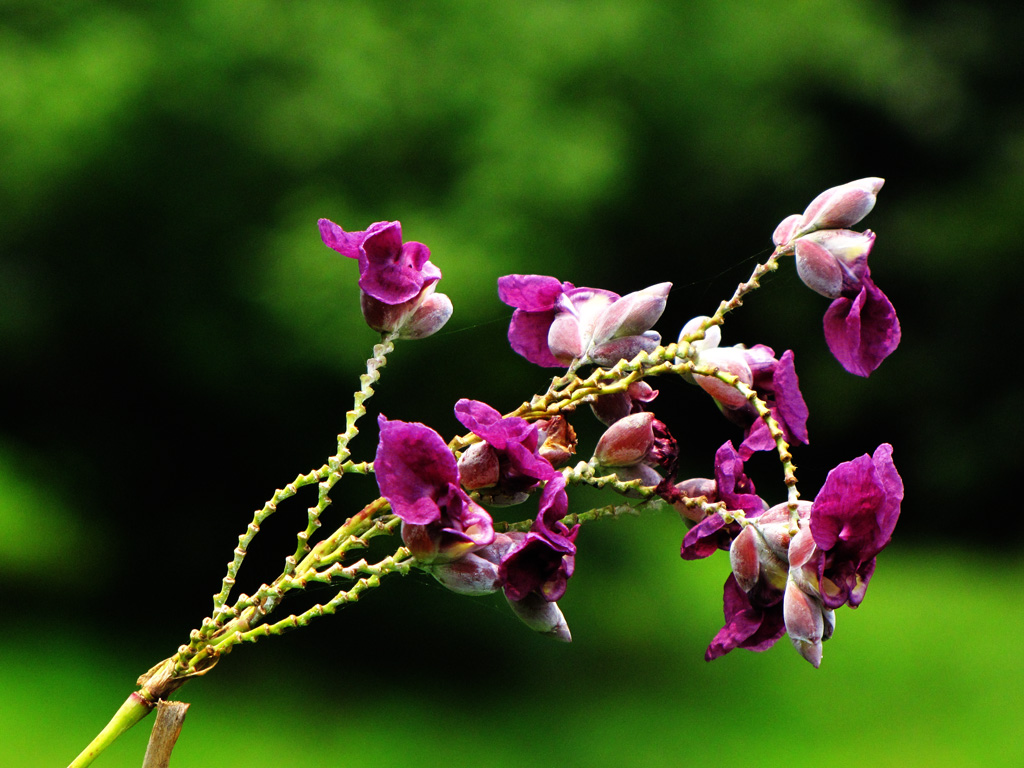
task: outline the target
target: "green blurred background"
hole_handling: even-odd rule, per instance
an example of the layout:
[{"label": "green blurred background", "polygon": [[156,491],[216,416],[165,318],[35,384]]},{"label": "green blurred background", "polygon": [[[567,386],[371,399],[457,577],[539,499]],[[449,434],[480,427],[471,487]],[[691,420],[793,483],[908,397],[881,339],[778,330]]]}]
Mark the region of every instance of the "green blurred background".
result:
[{"label": "green blurred background", "polygon": [[[702,651],[719,626],[727,558],[680,562],[681,522],[668,512],[586,526],[564,609],[576,638],[569,647],[547,642],[520,626],[498,599],[459,599],[419,575],[388,585],[355,608],[301,632],[242,648],[180,697],[193,703],[173,765],[648,765],[1022,766],[1021,511],[1002,499],[1020,473],[1020,385],[1014,380],[1024,169],[1023,11],[1018,4],[877,1],[385,2],[170,0],[161,3],[0,0],[0,760],[4,766],[64,766],[97,732],[150,665],[173,652],[209,609],[237,535],[274,489],[321,463],[330,452],[374,337],[358,316],[355,265],[321,245],[315,219],[325,215],[349,229],[398,218],[408,238],[428,243],[457,311],[441,335],[397,349],[372,406],[453,435],[452,404],[464,395],[510,411],[551,375],[514,356],[504,342],[509,312],[495,297],[497,276],[532,271],[624,293],[666,279],[676,286],[658,330],[671,339],[688,317],[710,312],[768,251],[773,226],[829,186],[869,175],[888,179],[867,225],[879,233],[871,269],[903,320],[903,346],[868,381],[845,375],[826,350],[820,326],[826,303],[785,269],[726,323],[725,341],[793,348],[811,415],[812,446],[797,452],[804,495],[811,498],[830,467],[890,441],[908,490],[901,523],[859,611],[842,610],[821,670],[812,670],[784,640],[764,655],[738,652],[706,665]],[[684,446],[684,473],[709,475],[714,448],[734,433],[697,390],[666,380],[656,408]],[[243,591],[274,575],[305,510],[301,498],[268,525],[242,575]],[[139,766],[149,731],[145,723],[112,747],[98,765]],[[337,523],[375,489],[355,479],[325,519]],[[780,501],[778,474],[766,463],[762,495]],[[355,455],[371,457],[375,430],[369,418]],[[601,494],[578,494],[580,509],[607,502]],[[577,419],[584,441],[598,429]]]}]

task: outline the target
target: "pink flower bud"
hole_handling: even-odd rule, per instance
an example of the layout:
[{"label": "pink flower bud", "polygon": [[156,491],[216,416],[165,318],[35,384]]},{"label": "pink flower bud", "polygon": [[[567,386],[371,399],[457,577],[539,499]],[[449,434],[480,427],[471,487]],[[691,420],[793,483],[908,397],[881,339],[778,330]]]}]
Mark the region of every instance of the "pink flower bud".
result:
[{"label": "pink flower bud", "polygon": [[530,593],[522,599],[517,601],[508,600],[509,604],[515,614],[531,629],[551,638],[564,642],[571,642],[571,634],[563,614],[555,602],[548,602],[535,593]]},{"label": "pink flower bud", "polygon": [[786,630],[796,650],[815,667],[819,667],[822,657],[822,643],[824,632],[823,606],[818,598],[809,595],[798,587],[795,582],[791,581],[786,586],[783,602],[783,614]]},{"label": "pink flower bud", "polygon": [[435,285],[431,282],[423,287],[419,293],[411,299],[397,304],[388,304],[362,291],[360,297],[360,303],[363,316],[370,328],[379,332],[386,333],[398,331],[398,338],[407,339],[421,339],[433,334],[446,324],[453,311],[452,303],[446,295],[434,293]]},{"label": "pink flower bud", "polygon": [[730,562],[733,574],[740,588],[749,593],[756,585],[760,575],[760,559],[757,538],[757,533],[753,527],[747,525],[733,541],[730,547]]},{"label": "pink flower bud", "polygon": [[[743,350],[732,347],[707,349],[700,352],[697,361],[702,367],[713,368],[735,375],[744,385],[751,386],[753,382],[753,375],[747,363]],[[697,384],[723,405],[733,408],[741,408],[747,404],[747,398],[731,385],[714,376],[693,373],[693,377]]]},{"label": "pink flower bud", "polygon": [[556,315],[548,330],[547,341],[551,354],[560,361],[567,364],[573,360],[582,356],[584,352],[580,324],[577,318],[572,314],[563,312]]},{"label": "pink flower bud", "polygon": [[[674,491],[681,496],[693,499],[703,497],[711,503],[717,499],[716,492],[717,488],[715,480],[707,478],[692,478],[675,484]],[[689,526],[701,522],[705,517],[704,511],[698,506],[688,507],[684,501],[676,497],[671,503],[682,519]],[[664,498],[670,498],[666,494]]]},{"label": "pink flower bud", "polygon": [[593,331],[592,342],[596,347],[612,339],[645,334],[659,318],[665,309],[668,294],[673,283],[665,282],[626,295],[615,301],[602,313]]},{"label": "pink flower bud", "polygon": [[461,485],[467,490],[475,490],[495,486],[500,480],[500,464],[498,456],[492,447],[484,441],[470,445],[460,456],[457,464]]},{"label": "pink flower bud", "polygon": [[817,196],[804,211],[802,225],[796,232],[796,236],[819,229],[835,229],[851,227],[865,217],[874,207],[877,194],[884,183],[884,179],[872,177],[858,180],[826,190]]},{"label": "pink flower bud", "polygon": [[772,239],[775,245],[780,247],[790,243],[803,220],[803,216],[799,214],[792,214],[782,221],[777,227],[773,234]]},{"label": "pink flower bud", "polygon": [[429,566],[425,568],[445,587],[459,594],[471,596],[490,594],[498,590],[501,585],[497,565],[472,552],[455,561]]},{"label": "pink flower bud", "polygon": [[[708,349],[719,347],[721,340],[721,330],[719,325],[713,325],[705,330],[703,338],[690,342],[691,346],[698,352]],[[678,339],[679,345],[689,341],[689,337],[693,336],[698,330],[704,322],[710,319],[708,316],[697,316],[686,322],[680,332]]]},{"label": "pink flower bud", "polygon": [[598,464],[609,467],[625,467],[640,463],[654,446],[655,438],[653,426],[654,414],[650,412],[639,412],[622,418],[607,429],[600,439],[595,449],[594,458]]},{"label": "pink flower bud", "polygon": [[843,283],[842,271],[835,257],[823,245],[810,240],[809,236],[797,240],[795,244],[795,260],[797,272],[802,282],[814,291],[829,298],[838,298],[841,294]]},{"label": "pink flower bud", "polygon": [[442,328],[450,318],[453,312],[453,306],[449,297],[445,294],[431,293],[402,324],[398,338],[410,340],[421,339],[432,335]]}]

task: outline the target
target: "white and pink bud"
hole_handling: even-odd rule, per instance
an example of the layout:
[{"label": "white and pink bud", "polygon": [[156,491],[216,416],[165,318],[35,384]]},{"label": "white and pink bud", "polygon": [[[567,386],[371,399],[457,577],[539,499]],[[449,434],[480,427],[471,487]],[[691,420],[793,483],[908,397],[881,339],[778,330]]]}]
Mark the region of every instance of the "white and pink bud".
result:
[{"label": "white and pink bud", "polygon": [[598,346],[613,339],[645,335],[664,312],[672,283],[666,281],[626,295],[613,302],[601,315],[593,330],[592,345]]},{"label": "white and pink bud", "polygon": [[470,553],[455,561],[432,565],[425,568],[437,581],[450,590],[462,595],[475,596],[490,594],[497,591],[502,585],[498,573],[498,565],[474,553]]},{"label": "white and pink bud", "polygon": [[791,243],[795,234],[799,229],[804,217],[800,214],[792,214],[783,220],[776,228],[771,239],[777,247],[783,247]]},{"label": "white and pink bud", "polygon": [[801,224],[791,236],[797,237],[816,230],[848,228],[863,219],[874,207],[877,195],[884,183],[884,179],[873,177],[862,179],[828,189],[817,196],[804,211]]},{"label": "white and pink bud", "polygon": [[460,482],[465,489],[471,491],[496,486],[500,479],[500,461],[498,455],[488,443],[482,441],[471,445],[460,455],[457,464]]},{"label": "white and pink bud", "polygon": [[[696,362],[700,367],[714,369],[735,376],[739,382],[749,387],[753,384],[753,375],[747,361],[745,350],[737,347],[717,347],[703,350],[698,354]],[[720,403],[730,408],[742,408],[748,403],[747,398],[734,386],[713,375],[693,373],[693,379],[697,384]]]},{"label": "white and pink bud", "polygon": [[[791,579],[786,584],[783,601],[783,617],[787,633],[797,651],[816,668],[820,665],[822,657],[822,643],[825,638],[825,628],[824,607],[818,597],[807,593],[799,587],[795,580]],[[834,623],[834,613],[829,633]]]},{"label": "white and pink bud", "polygon": [[594,462],[607,467],[625,467],[638,464],[644,460],[655,444],[654,424],[655,418],[652,412],[642,411],[624,417],[613,424],[607,429],[599,440],[594,453]]},{"label": "white and pink bud", "polygon": [[571,642],[571,634],[564,616],[556,603],[547,601],[535,593],[531,592],[522,599],[516,601],[508,600],[509,604],[513,611],[527,627],[546,636],[562,642]]},{"label": "white and pink bud", "polygon": [[453,310],[452,302],[447,295],[435,293],[435,281],[426,284],[418,294],[411,299],[397,304],[388,304],[361,291],[360,301],[362,313],[366,322],[372,329],[382,333],[398,332],[398,339],[420,339],[431,335],[441,329],[451,317]]}]

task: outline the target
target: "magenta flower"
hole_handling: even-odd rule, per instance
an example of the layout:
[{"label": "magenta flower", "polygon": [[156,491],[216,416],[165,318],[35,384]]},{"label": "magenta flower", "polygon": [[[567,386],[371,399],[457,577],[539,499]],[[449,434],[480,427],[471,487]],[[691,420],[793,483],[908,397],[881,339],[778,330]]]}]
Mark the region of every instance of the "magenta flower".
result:
[{"label": "magenta flower", "polygon": [[549,462],[539,455],[539,432],[537,426],[517,417],[504,417],[495,409],[484,403],[462,398],[455,406],[455,417],[467,428],[484,441],[473,445],[462,454],[458,464],[463,485],[470,490],[489,489],[488,494],[496,499],[496,503],[519,503],[541,482],[558,475]]},{"label": "magenta flower", "polygon": [[785,627],[781,604],[783,596],[779,593],[776,604],[768,605],[754,605],[744,590],[740,588],[734,575],[730,574],[725,583],[723,599],[725,624],[710,643],[705,655],[705,660],[710,661],[723,655],[736,648],[744,648],[754,651],[763,651],[773,646],[778,639],[785,633]]},{"label": "magenta flower", "polygon": [[[787,442],[791,444],[808,444],[809,438],[806,424],[809,412],[800,390],[794,363],[794,353],[788,349],[779,359],[775,359],[773,350],[765,345],[756,345],[744,353],[752,374],[752,387],[767,405],[772,416],[782,429]],[[745,437],[738,450],[741,457],[748,459],[755,451],[775,449],[776,445],[765,422],[750,403],[746,403],[741,409],[724,409],[725,414],[746,429]]]},{"label": "magenta flower", "polygon": [[382,415],[378,418],[380,436],[374,467],[381,495],[388,500],[393,512],[403,520],[402,531],[403,540],[417,559],[426,564],[454,561],[491,543],[495,537],[492,522],[488,512],[471,500],[459,483],[459,474],[454,456],[437,432],[422,424],[388,420]]},{"label": "magenta flower", "polygon": [[547,483],[541,494],[538,514],[530,530],[501,560],[499,572],[506,596],[511,603],[526,600],[531,595],[539,596],[549,602],[557,601],[565,592],[567,582],[574,570],[576,548],[574,543],[578,532],[578,525],[570,529],[561,521],[568,509],[564,477],[557,472]]},{"label": "magenta flower", "polygon": [[901,328],[893,306],[887,297],[873,282],[865,260],[858,286],[846,289],[841,297],[835,299],[826,312],[824,319],[825,336],[829,347],[835,357],[847,371],[865,377],[874,371],[898,346],[901,336]]},{"label": "magenta flower", "polygon": [[898,519],[904,490],[902,481],[892,461],[892,445],[882,444],[870,457],[866,454],[852,461],[841,464],[830,472],[814,501],[810,516],[810,529],[815,545],[825,553],[818,570],[822,602],[831,609],[847,603],[853,608],[860,604],[874,570],[876,556],[889,542]]},{"label": "magenta flower", "polygon": [[[728,510],[743,511],[747,518],[755,518],[764,512],[765,505],[762,499],[756,495],[754,484],[743,472],[743,460],[730,441],[722,445],[715,454],[715,491],[709,502],[723,502]],[[714,514],[705,518],[685,534],[681,552],[683,559],[692,560],[705,558],[720,549],[728,549],[733,539],[738,535],[740,526],[736,523],[726,524],[720,515]]]},{"label": "magenta flower", "polygon": [[372,329],[384,332],[398,331],[401,338],[423,338],[439,330],[452,315],[452,304],[446,295],[434,293],[435,285],[441,278],[441,271],[429,261],[429,249],[420,242],[403,242],[400,222],[376,222],[365,231],[345,232],[341,227],[327,219],[319,219],[319,227],[323,241],[329,247],[347,257],[358,259],[360,272],[361,306],[364,317]]},{"label": "magenta flower", "polygon": [[498,278],[499,299],[515,308],[508,335],[512,348],[529,361],[545,367],[565,367],[575,359],[584,359],[599,365],[611,365],[622,359],[630,359],[641,351],[652,351],[660,344],[661,336],[650,329],[664,310],[671,283],[661,283],[623,297],[606,290],[574,287],[572,283],[561,283],[553,277],[515,274]]}]

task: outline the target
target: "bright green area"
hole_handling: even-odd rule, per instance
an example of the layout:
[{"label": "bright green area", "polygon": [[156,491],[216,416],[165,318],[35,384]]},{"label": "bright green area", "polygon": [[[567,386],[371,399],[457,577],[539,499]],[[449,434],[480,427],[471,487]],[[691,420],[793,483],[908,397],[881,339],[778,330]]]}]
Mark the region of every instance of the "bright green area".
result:
[{"label": "bright green area", "polygon": [[[807,499],[827,468],[891,440],[908,490],[904,516],[860,610],[842,610],[819,672],[786,646],[703,664],[703,649],[720,624],[725,561],[680,563],[681,524],[670,515],[590,525],[581,535],[578,571],[562,604],[576,639],[566,648],[530,635],[498,600],[460,600],[419,578],[324,621],[315,654],[295,635],[243,648],[181,694],[193,704],[174,766],[224,765],[859,766],[1020,766],[1024,760],[1021,582],[1020,513],[1002,497],[1018,475],[1021,388],[1012,371],[1020,350],[1021,202],[1024,198],[1024,92],[1019,86],[1020,4],[838,0],[650,0],[573,2],[169,0],[159,3],[0,0],[0,765],[64,766],[103,725],[147,666],[173,651],[203,614],[252,507],[329,452],[373,338],[358,316],[355,265],[322,247],[314,221],[325,215],[354,230],[381,219],[401,219],[407,237],[428,243],[456,309],[450,327],[430,341],[399,346],[371,409],[453,431],[452,402],[465,394],[507,410],[545,385],[548,374],[514,357],[503,340],[510,312],[493,295],[498,274],[535,271],[623,292],[666,279],[677,285],[659,329],[668,340],[691,315],[709,312],[766,251],[773,225],[829,185],[876,173],[888,181],[866,225],[879,232],[871,273],[896,304],[905,329],[903,347],[867,382],[839,374],[819,331],[825,301],[802,288],[788,263],[727,325],[726,340],[795,349],[811,413],[812,445],[796,455]],[[655,407],[681,441],[688,471],[708,475],[714,448],[733,433],[696,389],[669,381]],[[139,766],[147,736],[143,725],[116,745],[98,766]],[[576,426],[592,447],[598,427],[583,413]],[[386,668],[379,678],[352,670],[351,658]],[[330,521],[351,513],[354,500],[339,493]],[[372,456],[373,425],[356,450]],[[775,474],[759,491],[779,501]],[[290,553],[294,528],[275,528]]]},{"label": "bright green area", "polygon": [[[721,579],[724,556],[703,564],[683,563],[670,554],[634,564],[631,582],[603,577],[583,564],[571,596],[563,601],[577,639],[568,647],[535,639],[504,615],[471,607],[459,618],[484,624],[483,644],[494,622],[517,637],[505,648],[499,640],[484,684],[461,690],[444,687],[445,667],[460,659],[387,659],[386,646],[367,656],[387,668],[385,686],[374,689],[372,675],[345,673],[343,655],[266,665],[267,646],[244,648],[206,679],[189,683],[179,698],[193,702],[172,764],[179,768],[219,765],[445,765],[470,759],[474,765],[712,766],[806,764],[822,760],[835,767],[1020,766],[1024,663],[1019,651],[1024,619],[1014,607],[1024,562],[923,550],[889,552],[860,610],[840,610],[837,636],[827,644],[823,667],[815,672],[783,641],[766,654],[736,652],[709,665],[698,659],[719,618],[708,597]],[[116,655],[94,643],[55,635],[33,645],[23,635],[3,640],[2,766],[65,765],[129,692],[132,675],[152,661]],[[139,765],[151,720],[120,740],[96,765],[111,767]],[[631,549],[655,528],[674,527],[669,518],[611,523],[616,538]],[[430,694],[393,673],[400,663],[437,675]],[[357,610],[333,620],[342,645],[346,619],[359,635]],[[474,635],[472,624],[460,626],[457,638]],[[414,628],[415,633],[447,631],[437,625]]]}]

